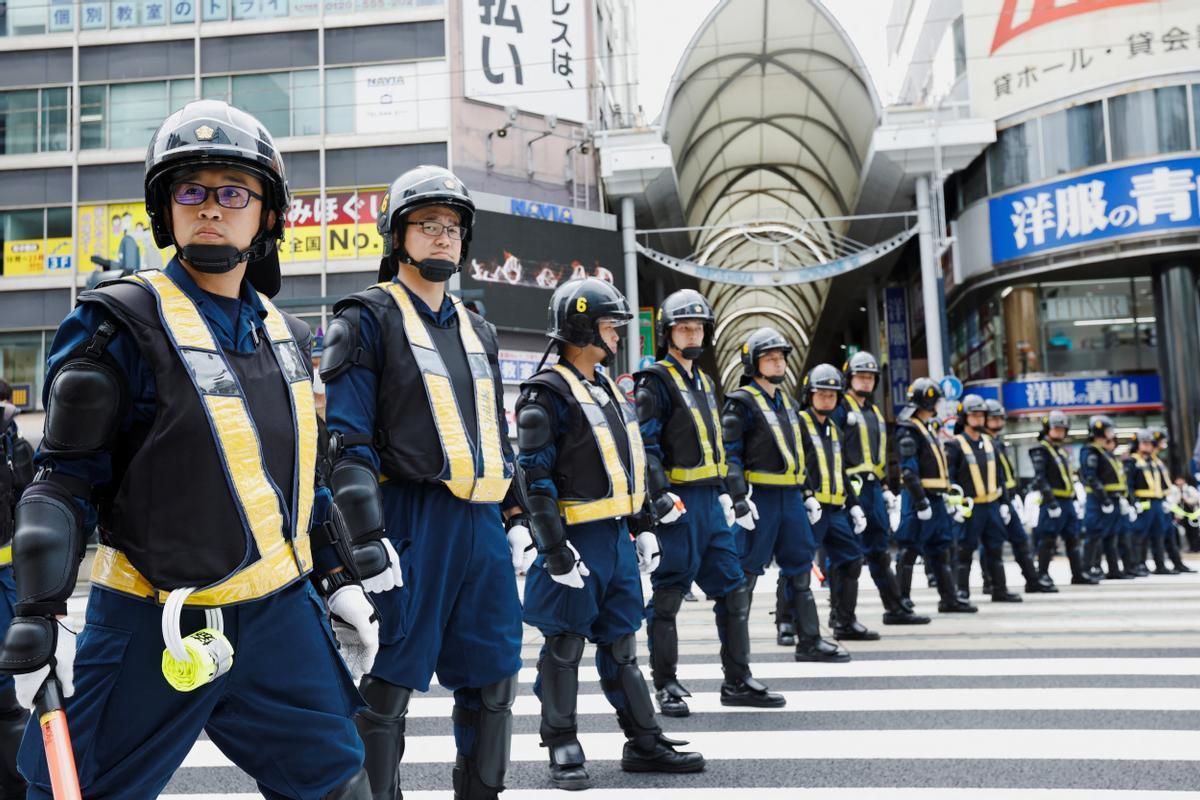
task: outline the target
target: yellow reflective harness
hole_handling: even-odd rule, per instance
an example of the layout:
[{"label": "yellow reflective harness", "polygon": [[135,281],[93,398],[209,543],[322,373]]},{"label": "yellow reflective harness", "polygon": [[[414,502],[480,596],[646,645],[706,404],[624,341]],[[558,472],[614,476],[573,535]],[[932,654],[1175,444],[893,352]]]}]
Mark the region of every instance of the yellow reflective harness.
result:
[{"label": "yellow reflective harness", "polygon": [[572,370],[561,364],[556,364],[553,368],[566,382],[574,398],[580,405],[598,448],[609,480],[609,495],[602,499],[579,501],[566,500],[559,503],[560,512],[569,524],[578,524],[603,519],[627,516],[638,512],[643,504],[645,493],[646,459],[637,419],[618,388],[606,374],[603,378],[611,390],[612,397],[624,421],[631,466],[627,472],[621,461],[612,429],[604,412],[590,391]]},{"label": "yellow reflective harness", "polygon": [[1149,499],[1161,499],[1165,497],[1167,492],[1167,483],[1163,479],[1163,473],[1159,468],[1159,464],[1154,456],[1147,457],[1140,453],[1134,453],[1133,458],[1145,480],[1146,488],[1142,489],[1136,489],[1134,493],[1135,497]]},{"label": "yellow reflective harness", "polygon": [[985,435],[981,438],[986,464],[986,484],[978,460],[967,436],[960,434],[955,437],[959,444],[967,464],[975,490],[975,494],[973,498],[976,503],[986,503],[993,502],[1001,496],[1002,492],[997,482],[996,454],[989,437]]},{"label": "yellow reflective harness", "polygon": [[727,472],[723,441],[719,435],[713,435],[721,430],[719,412],[712,382],[698,367],[695,371],[700,380],[710,413],[710,423],[705,421],[704,415],[692,394],[691,389],[679,370],[670,361],[662,360],[657,363],[664,367],[671,376],[685,404],[690,412],[702,455],[700,464],[693,467],[674,467],[669,470],[668,476],[671,483],[687,483],[725,476]]},{"label": "yellow reflective harness", "polygon": [[827,422],[833,457],[831,466],[827,458],[822,438],[817,429],[811,410],[805,410],[799,415],[809,433],[817,459],[817,468],[821,477],[821,489],[814,494],[819,503],[837,506],[844,505],[846,498],[843,471],[843,461],[841,445],[837,426]]},{"label": "yellow reflective harness", "polygon": [[886,448],[887,440],[886,425],[876,409],[872,406],[871,413],[877,418],[879,434],[879,442],[877,455],[871,452],[869,432],[866,422],[866,413],[851,393],[847,393],[845,397],[852,412],[858,415],[860,422],[858,426],[860,439],[860,447],[863,459],[862,463],[849,468],[847,472],[851,475],[870,472],[875,474],[877,478],[884,479],[886,472]]},{"label": "yellow reflective harness", "polygon": [[933,454],[938,468],[938,478],[921,477],[921,484],[923,488],[944,491],[948,489],[950,484],[948,476],[948,469],[945,455],[940,443],[919,418],[912,416],[910,420],[922,434]]},{"label": "yellow reflective harness", "polygon": [[12,545],[10,544],[0,548],[0,566],[6,566],[12,563]]},{"label": "yellow reflective harness", "polygon": [[1057,446],[1043,439],[1039,444],[1048,451],[1058,467],[1064,488],[1052,488],[1052,496],[1059,498],[1071,498],[1075,497],[1074,482],[1069,460],[1064,452]]},{"label": "yellow reflective harness", "polygon": [[1016,489],[1018,484],[1015,473],[1004,449],[1000,444],[998,437],[986,434],[995,441],[995,446],[997,457],[1003,469],[1005,478],[1005,487],[1010,490]]},{"label": "yellow reflective harness", "polygon": [[401,312],[406,336],[415,361],[420,369],[425,390],[445,457],[445,465],[439,478],[455,497],[474,503],[500,502],[504,497],[512,480],[513,466],[504,458],[497,415],[494,378],[485,351],[459,298],[450,295],[457,316],[460,338],[471,370],[478,427],[478,452],[473,446],[454,393],[449,373],[408,293],[401,284],[393,281],[375,285],[390,294]]},{"label": "yellow reflective harness", "polygon": [[[1124,470],[1119,462],[1107,451],[1102,448],[1094,447],[1103,456],[1110,466],[1116,476],[1116,482],[1103,485],[1103,489],[1107,493],[1125,494],[1127,487]],[[1084,491],[1090,494],[1093,490],[1091,486],[1087,486]]]},{"label": "yellow reflective harness", "polygon": [[752,484],[776,486],[789,486],[802,485],[806,479],[806,471],[799,419],[786,393],[781,392],[784,411],[792,431],[795,444],[795,454],[788,444],[784,430],[773,407],[762,389],[752,382],[742,388],[753,397],[761,415],[771,429],[775,443],[784,463],[784,470],[781,474],[747,469],[744,474],[748,482]]},{"label": "yellow reflective harness", "polygon": [[[304,358],[283,316],[263,294],[259,297],[267,313],[265,323],[277,364],[289,390],[296,443],[293,494],[295,512],[289,530],[285,530],[281,506],[288,507],[268,478],[258,434],[244,395],[225,354],[197,306],[163,271],[148,271],[126,278],[147,286],[156,297],[160,318],[176,352],[188,369],[205,408],[230,489],[260,557],[217,582],[194,592],[186,599],[189,606],[219,607],[261,598],[286,587],[306,575],[312,562],[309,534],[313,505],[317,442],[317,420],[311,384]],[[91,582],[123,593],[164,602],[170,592],[153,587],[120,550],[101,544],[96,551]],[[199,377],[214,369],[223,370],[219,384]],[[170,498],[154,498],[161,502],[170,502]]]},{"label": "yellow reflective harness", "polygon": [[1151,457],[1152,462],[1158,470],[1161,477],[1161,483],[1163,488],[1164,498],[1173,482],[1172,482],[1169,471],[1165,463],[1159,457],[1157,453],[1153,453]]}]

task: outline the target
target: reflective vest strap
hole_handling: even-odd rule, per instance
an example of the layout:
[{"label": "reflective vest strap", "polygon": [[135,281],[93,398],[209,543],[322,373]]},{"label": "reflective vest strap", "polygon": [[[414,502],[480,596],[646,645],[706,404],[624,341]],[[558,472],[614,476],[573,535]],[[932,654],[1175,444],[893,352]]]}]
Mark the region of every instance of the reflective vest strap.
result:
[{"label": "reflective vest strap", "polygon": [[500,502],[507,493],[512,477],[512,465],[506,462],[502,449],[495,391],[495,380],[486,353],[462,302],[458,297],[450,295],[458,318],[458,327],[462,344],[470,362],[475,390],[476,415],[478,423],[478,441],[482,459],[482,473],[476,472],[476,478],[471,497],[471,502]]},{"label": "reflective vest strap", "polygon": [[978,461],[970,442],[964,434],[958,434],[956,438],[966,460],[975,490],[974,501],[983,503],[991,502],[997,499],[1001,493],[996,480],[996,462],[994,449],[987,437],[982,438],[982,444],[987,462],[987,478],[985,482],[979,466]]},{"label": "reflective vest strap", "polygon": [[849,469],[849,474],[857,474],[863,472],[873,472],[878,478],[883,479],[886,473],[886,427],[882,418],[877,416],[879,427],[879,446],[877,454],[872,453],[870,445],[869,431],[866,421],[866,415],[858,401],[848,392],[846,399],[852,411],[858,415],[860,419],[859,430],[860,446],[863,462]]},{"label": "reflective vest strap", "polygon": [[1015,476],[1015,473],[1005,451],[997,443],[996,448],[997,457],[1003,469],[1005,477],[1005,487],[1009,489],[1013,489],[1017,488],[1018,483]]},{"label": "reflective vest strap", "polygon": [[776,413],[762,389],[750,382],[744,389],[753,397],[762,417],[770,428],[777,447],[784,463],[784,473],[773,473],[751,470],[745,471],[746,479],[752,483],[760,483],[774,485],[799,485],[805,481],[805,465],[799,425],[786,394],[781,395],[785,412],[793,429],[793,438],[796,443],[796,453],[788,446],[785,435]]},{"label": "reflective vest strap", "polygon": [[933,478],[921,477],[921,483],[924,488],[948,490],[949,484],[948,469],[945,455],[939,442],[929,431],[921,420],[914,416],[910,419],[922,434],[933,454],[939,473],[937,477]]},{"label": "reflective vest strap", "polygon": [[1117,478],[1115,482],[1104,486],[1105,492],[1114,492],[1123,494],[1127,491],[1127,486],[1124,469],[1120,463],[1107,451],[1101,450],[1101,452],[1115,474]]},{"label": "reflective vest strap", "polygon": [[628,404],[618,386],[608,375],[603,375],[626,421],[626,432],[630,455],[632,484],[632,505],[631,513],[636,513],[644,503],[647,476],[645,451],[636,414]]},{"label": "reflective vest strap", "polygon": [[556,364],[552,367],[568,385],[576,401],[581,406],[599,450],[609,483],[608,497],[619,498],[629,496],[629,481],[625,469],[620,460],[613,433],[603,412],[589,391],[570,369],[561,364]]},{"label": "reflective vest strap", "polygon": [[[683,483],[722,477],[726,474],[723,445],[720,436],[716,436],[716,443],[719,459],[714,455],[713,440],[709,427],[692,394],[691,388],[684,379],[680,371],[670,362],[663,360],[658,363],[666,369],[691,414],[694,427],[701,451],[701,464],[688,468],[676,467],[669,470],[669,478],[674,482]],[[710,405],[712,432],[720,431],[719,413],[715,406],[715,398],[712,394],[711,383],[703,373],[699,372],[704,392]]]},{"label": "reflective vest strap", "polygon": [[1071,473],[1069,462],[1064,454],[1054,445],[1042,440],[1039,444],[1047,450],[1051,458],[1057,465],[1064,487],[1063,489],[1052,489],[1052,494],[1056,497],[1066,498],[1075,496],[1074,483]]},{"label": "reflective vest strap", "polygon": [[821,477],[821,490],[814,495],[819,502],[829,505],[842,505],[845,501],[845,490],[842,473],[843,467],[841,449],[836,426],[828,425],[833,454],[832,468],[826,456],[823,439],[818,430],[810,411],[806,410],[799,415],[812,439],[818,463],[817,467]]},{"label": "reflective vest strap", "polygon": [[1165,487],[1161,480],[1161,474],[1157,465],[1140,454],[1134,453],[1133,458],[1144,478],[1146,488],[1135,489],[1134,493],[1136,497],[1142,498],[1159,499],[1165,496]]}]

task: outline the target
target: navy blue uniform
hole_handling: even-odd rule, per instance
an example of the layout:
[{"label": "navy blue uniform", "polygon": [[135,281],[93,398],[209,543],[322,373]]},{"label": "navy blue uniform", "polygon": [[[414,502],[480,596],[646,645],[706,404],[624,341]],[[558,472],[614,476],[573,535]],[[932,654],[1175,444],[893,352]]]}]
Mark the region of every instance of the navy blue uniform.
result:
[{"label": "navy blue uniform", "polygon": [[[856,536],[848,514],[849,509],[858,505],[858,498],[845,471],[846,465],[843,460],[840,476],[822,475],[817,449],[821,449],[828,470],[833,471],[835,446],[832,440],[836,426],[828,416],[822,424],[811,409],[804,414],[812,414],[818,436],[814,438],[806,425],[802,424],[801,429],[807,469],[807,488],[822,504],[822,516],[813,526],[814,537],[825,553],[828,571],[853,562],[862,560],[864,552],[860,537]],[[823,490],[835,485],[839,477],[844,488],[844,501],[839,503],[829,502],[836,498],[822,496]]]},{"label": "navy blue uniform", "polygon": [[[270,596],[224,609],[225,633],[236,650],[232,671],[188,695],[168,687],[160,672],[163,647],[160,607],[93,584],[75,661],[75,695],[65,702],[84,796],[140,798],[158,795],[203,730],[232,761],[255,778],[264,795],[271,798],[319,798],[357,774],[363,763],[363,749],[350,717],[362,706],[324,615],[324,606],[307,581],[300,581]],[[76,308],[59,327],[51,347],[45,386],[49,387],[58,368],[93,336],[102,323],[111,319],[118,327],[106,351],[125,383],[130,401],[117,438],[128,441],[135,429],[148,427],[156,413],[155,378],[130,334],[107,312],[90,303]],[[243,283],[241,299],[222,298],[202,291],[175,258],[164,271],[200,310],[220,345],[228,352],[253,353],[260,340],[268,340],[263,320],[267,314],[256,293]],[[53,459],[39,452],[37,465],[65,473],[101,490],[121,480],[108,451],[82,457]],[[25,738],[18,763],[31,784],[29,797],[51,797],[40,733],[34,723]],[[88,498],[74,498],[83,511],[85,531],[96,527],[97,511]],[[318,490],[313,517],[316,523],[328,517],[329,495]],[[185,630],[203,628],[204,614],[190,609],[182,615]],[[327,549],[313,553],[319,570],[338,564],[336,554]]]}]

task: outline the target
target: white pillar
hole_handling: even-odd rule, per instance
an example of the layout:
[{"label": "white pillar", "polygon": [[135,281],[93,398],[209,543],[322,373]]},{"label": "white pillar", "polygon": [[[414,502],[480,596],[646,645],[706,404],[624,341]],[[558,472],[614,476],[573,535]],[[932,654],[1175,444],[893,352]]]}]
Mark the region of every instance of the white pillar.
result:
[{"label": "white pillar", "polygon": [[934,255],[934,236],[929,199],[929,179],[922,176],[916,178],[916,197],[918,217],[918,229],[925,331],[929,376],[937,381],[944,376],[944,363],[941,318],[941,298],[937,277],[938,267]]},{"label": "white pillar", "polygon": [[621,210],[620,219],[624,260],[624,272],[625,294],[633,315],[626,335],[627,349],[627,371],[631,374],[637,370],[641,355],[639,342],[640,330],[639,302],[637,276],[637,254],[635,236],[635,202],[632,196],[621,197]]}]

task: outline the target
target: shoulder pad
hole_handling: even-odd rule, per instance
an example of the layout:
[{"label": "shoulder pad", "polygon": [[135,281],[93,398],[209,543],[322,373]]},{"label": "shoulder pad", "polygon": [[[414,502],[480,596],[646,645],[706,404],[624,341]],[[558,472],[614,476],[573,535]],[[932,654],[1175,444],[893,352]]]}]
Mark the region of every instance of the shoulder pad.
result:
[{"label": "shoulder pad", "polygon": [[736,401],[746,407],[752,409],[756,407],[756,401],[743,386],[731,391],[724,396],[726,401]]},{"label": "shoulder pad", "polygon": [[323,338],[323,346],[319,370],[322,381],[329,382],[343,374],[358,362],[360,349],[358,341],[357,308],[350,308],[337,316],[329,323]]},{"label": "shoulder pad", "polygon": [[639,382],[635,390],[635,406],[639,423],[645,423],[655,419],[659,411],[656,391],[643,382]]},{"label": "shoulder pad", "polygon": [[308,324],[298,317],[287,312],[279,311],[287,324],[291,334],[301,352],[307,354],[311,355],[313,343],[313,333],[311,328]]},{"label": "shoulder pad", "polygon": [[143,284],[137,281],[125,279],[120,279],[103,283],[93,289],[82,292],[77,299],[77,304],[94,303],[101,305],[113,313],[120,316],[129,315],[148,325],[161,325],[156,301],[151,291]]},{"label": "shoulder pad", "polygon": [[523,452],[539,451],[553,440],[553,428],[549,411],[536,396],[537,390],[526,390],[519,402],[516,414],[518,447]]},{"label": "shoulder pad", "polygon": [[339,315],[348,309],[355,306],[378,306],[395,308],[395,303],[385,290],[376,286],[372,286],[360,291],[344,296],[334,304],[333,309],[334,313]]},{"label": "shoulder pad", "polygon": [[127,402],[125,384],[118,372],[104,362],[87,358],[69,360],[56,371],[48,391],[44,436],[44,443],[51,452],[89,453],[109,449],[112,445]]},{"label": "shoulder pad", "polygon": [[732,442],[741,440],[744,432],[744,416],[739,410],[740,403],[732,402],[732,398],[728,398],[725,404],[721,416],[723,441]]}]

